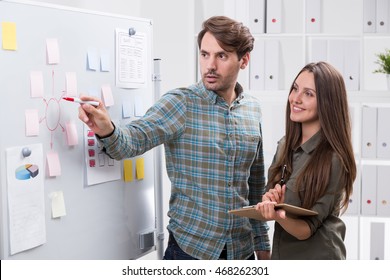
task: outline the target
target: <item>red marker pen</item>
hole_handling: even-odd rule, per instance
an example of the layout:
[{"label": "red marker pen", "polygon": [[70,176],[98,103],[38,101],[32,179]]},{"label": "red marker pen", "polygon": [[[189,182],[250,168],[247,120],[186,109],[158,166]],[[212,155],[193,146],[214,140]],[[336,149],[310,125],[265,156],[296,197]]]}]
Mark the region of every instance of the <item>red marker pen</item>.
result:
[{"label": "red marker pen", "polygon": [[63,97],[63,99],[67,101],[74,102],[82,104],[88,104],[92,105],[96,107],[100,104],[99,103],[98,101],[84,101],[79,98],[75,97]]}]

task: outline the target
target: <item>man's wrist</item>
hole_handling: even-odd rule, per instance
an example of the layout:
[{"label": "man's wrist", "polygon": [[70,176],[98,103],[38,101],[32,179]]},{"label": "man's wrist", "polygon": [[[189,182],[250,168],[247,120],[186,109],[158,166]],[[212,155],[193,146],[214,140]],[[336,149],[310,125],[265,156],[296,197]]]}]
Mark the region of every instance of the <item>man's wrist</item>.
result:
[{"label": "man's wrist", "polygon": [[115,125],[111,120],[111,123],[113,127],[112,131],[108,134],[103,136],[96,134],[100,140],[101,139],[107,138],[113,135],[115,131],[116,126]]}]

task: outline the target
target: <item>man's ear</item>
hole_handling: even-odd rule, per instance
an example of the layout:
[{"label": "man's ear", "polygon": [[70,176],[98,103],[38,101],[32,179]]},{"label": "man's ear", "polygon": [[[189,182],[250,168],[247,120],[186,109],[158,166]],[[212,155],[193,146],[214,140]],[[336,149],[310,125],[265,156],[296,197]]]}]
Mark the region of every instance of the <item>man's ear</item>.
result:
[{"label": "man's ear", "polygon": [[245,69],[248,65],[250,57],[250,55],[251,54],[247,53],[241,58],[241,64],[240,68],[243,69]]}]

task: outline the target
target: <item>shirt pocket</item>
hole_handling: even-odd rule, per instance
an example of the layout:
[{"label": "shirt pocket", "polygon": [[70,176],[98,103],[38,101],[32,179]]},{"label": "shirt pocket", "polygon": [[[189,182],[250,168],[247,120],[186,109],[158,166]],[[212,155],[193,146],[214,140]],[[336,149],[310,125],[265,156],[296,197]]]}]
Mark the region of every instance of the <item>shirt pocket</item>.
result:
[{"label": "shirt pocket", "polygon": [[258,135],[253,135],[243,134],[239,136],[239,140],[238,147],[239,147],[237,155],[240,163],[246,167],[250,167],[254,161],[256,157],[257,153],[259,149],[259,145],[261,145],[261,137]]},{"label": "shirt pocket", "polygon": [[300,197],[300,192],[303,191],[303,187],[301,185],[301,188],[298,188],[295,186],[296,182],[296,177],[290,177],[288,181],[286,183],[286,189],[285,200],[284,202],[289,204],[297,206],[301,206],[302,205]]}]

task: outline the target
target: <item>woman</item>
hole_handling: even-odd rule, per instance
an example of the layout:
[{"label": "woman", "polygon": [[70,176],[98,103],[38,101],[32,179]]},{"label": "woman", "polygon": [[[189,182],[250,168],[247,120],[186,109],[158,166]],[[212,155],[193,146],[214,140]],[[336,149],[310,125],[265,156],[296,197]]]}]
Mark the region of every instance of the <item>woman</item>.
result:
[{"label": "woman", "polygon": [[[351,128],[346,90],[343,78],[337,70],[325,61],[306,65],[298,74],[291,87],[286,110],[286,134],[279,142],[273,162],[268,171],[267,191],[262,200],[255,208],[268,220],[275,220],[275,227],[272,251],[272,259],[346,259],[344,240],[346,228],[339,216],[347,207],[356,175],[356,167],[351,140]],[[319,215],[302,217],[296,217],[288,216],[284,210],[274,210],[274,204],[283,202],[316,211]],[[284,176],[280,175],[285,165]],[[280,184],[282,178],[284,183]]]}]

